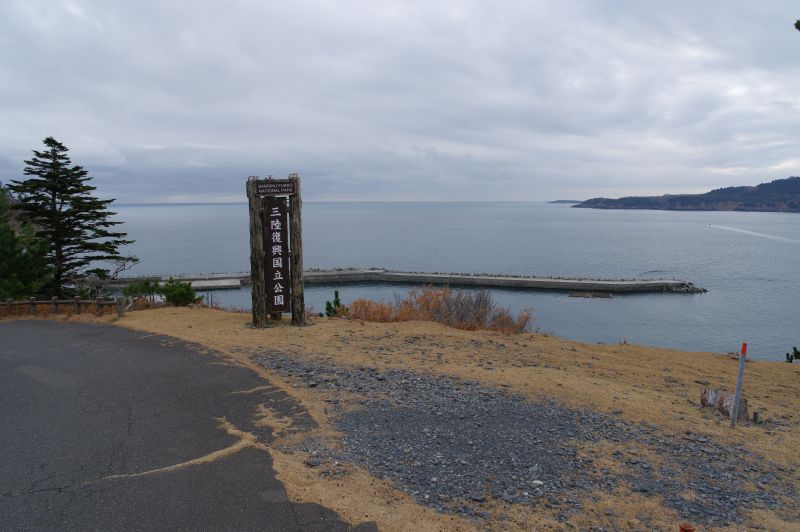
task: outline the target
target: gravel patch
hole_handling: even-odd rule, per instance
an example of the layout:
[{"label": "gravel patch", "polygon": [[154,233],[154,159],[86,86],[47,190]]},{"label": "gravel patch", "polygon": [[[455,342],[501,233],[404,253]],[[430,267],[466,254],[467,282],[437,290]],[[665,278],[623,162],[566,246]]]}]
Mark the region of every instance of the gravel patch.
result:
[{"label": "gravel patch", "polygon": [[[359,397],[357,410],[341,408],[337,399],[329,399],[337,428],[343,433],[341,450],[334,451],[309,441],[304,449],[315,454],[312,468],[327,463],[351,462],[367,468],[374,476],[390,480],[397,487],[433,509],[479,518],[490,516],[480,506],[490,500],[550,508],[562,522],[581,509],[581,501],[593,491],[615,492],[625,485],[633,492],[660,499],[682,517],[704,525],[723,526],[742,523],[741,510],[756,508],[780,509],[783,497],[794,497],[790,471],[766,461],[740,446],[726,447],[697,434],[665,434],[654,426],[626,422],[613,415],[568,408],[553,401],[532,402],[507,390],[445,376],[424,375],[402,370],[379,371],[373,368],[302,362],[278,353],[253,354],[253,359],[301,386],[316,388],[340,396]],[[609,441],[619,449],[611,456],[619,467],[607,468],[578,452],[582,445]],[[664,458],[664,465],[652,464],[633,450],[638,445]],[[691,489],[696,496],[688,498],[681,495]]]}]

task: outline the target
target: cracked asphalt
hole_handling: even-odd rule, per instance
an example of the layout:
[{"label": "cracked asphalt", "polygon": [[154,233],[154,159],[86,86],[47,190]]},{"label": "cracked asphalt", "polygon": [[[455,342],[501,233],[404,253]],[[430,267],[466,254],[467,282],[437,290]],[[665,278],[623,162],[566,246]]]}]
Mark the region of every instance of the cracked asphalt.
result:
[{"label": "cracked asphalt", "polygon": [[[285,488],[276,478],[270,455],[262,447],[273,438],[269,427],[254,427],[255,397],[233,392],[270,385],[250,370],[230,364],[222,356],[172,338],[101,325],[33,320],[0,322],[0,530],[146,530],[351,530],[335,513],[317,505],[289,502]],[[288,415],[297,415],[298,405],[287,396],[276,402],[285,406]],[[375,529],[370,522],[354,528],[361,530]],[[246,440],[241,432],[256,436]],[[286,395],[275,388],[275,396]]]}]

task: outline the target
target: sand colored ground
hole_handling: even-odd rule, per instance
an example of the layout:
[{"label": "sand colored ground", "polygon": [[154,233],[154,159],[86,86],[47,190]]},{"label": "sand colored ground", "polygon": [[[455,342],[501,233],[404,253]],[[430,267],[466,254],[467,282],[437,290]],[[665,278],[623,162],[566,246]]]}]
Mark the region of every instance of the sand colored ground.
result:
[{"label": "sand colored ground", "polygon": [[[533,398],[554,398],[567,405],[615,413],[632,422],[642,421],[661,427],[665,432],[681,434],[689,431],[727,443],[743,445],[762,457],[792,469],[795,486],[800,486],[798,448],[800,440],[800,366],[779,362],[749,361],[746,366],[744,392],[751,407],[771,422],[764,425],[742,425],[733,430],[722,416],[697,408],[701,386],[734,390],[737,361],[717,354],[686,352],[632,345],[604,345],[575,342],[538,334],[508,335],[489,332],[466,332],[427,322],[384,324],[319,318],[303,329],[283,324],[260,330],[249,327],[250,315],[209,309],[166,308],[129,313],[124,319],[101,318],[129,328],[181,338],[227,354],[239,364],[251,367],[301,401],[320,425],[320,433],[335,441],[336,433],[328,419],[325,398],[319,392],[294,387],[249,360],[250,353],[272,350],[303,358],[382,368],[398,368],[452,375],[510,389]],[[327,480],[302,465],[302,457],[271,450],[278,471],[292,497],[329,506],[353,522],[375,519],[383,530],[449,530],[473,528],[473,524],[419,507],[407,496],[354,467],[346,480]],[[637,517],[645,514],[671,528],[681,518],[652,499],[623,492],[618,494],[598,493],[584,505],[585,514],[573,520],[574,525],[606,524],[634,528],[640,526]],[[528,508],[506,508],[512,519],[492,524],[495,529],[560,529],[562,525]],[[788,523],[772,512],[760,511],[751,513],[748,524],[782,530],[797,529],[797,522]],[[583,449],[601,460],[614,449]],[[88,317],[72,317],[68,319],[97,319]]]}]

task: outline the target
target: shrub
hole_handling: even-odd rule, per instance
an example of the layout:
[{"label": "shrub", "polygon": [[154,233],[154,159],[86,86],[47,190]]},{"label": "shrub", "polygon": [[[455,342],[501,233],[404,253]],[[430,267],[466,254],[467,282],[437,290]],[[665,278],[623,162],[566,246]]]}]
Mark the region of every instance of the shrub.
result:
[{"label": "shrub", "polygon": [[134,299],[145,297],[149,300],[150,304],[155,302],[155,294],[158,293],[158,284],[147,279],[135,281],[124,287],[122,291],[124,296]]},{"label": "shrub", "polygon": [[177,306],[186,306],[195,303],[198,299],[190,283],[181,282],[171,278],[158,288],[158,292],[164,296],[167,303]]},{"label": "shrub", "polygon": [[797,347],[793,347],[793,352],[791,353],[786,353],[786,362],[791,363],[795,360],[800,360],[800,352]]},{"label": "shrub", "polygon": [[391,322],[416,320],[433,321],[455,328],[467,330],[485,329],[511,333],[519,333],[529,331],[532,321],[531,310],[525,310],[515,317],[508,309],[497,307],[488,291],[484,290],[475,291],[443,289],[426,287],[421,289],[411,289],[405,297],[397,297],[394,303],[377,302],[361,299],[352,302],[347,313],[348,317],[359,320],[381,322]]},{"label": "shrub", "polygon": [[342,305],[339,296],[339,291],[335,289],[333,302],[329,301],[326,301],[326,305],[325,316],[330,317],[342,317],[346,315],[348,311],[348,308]]},{"label": "shrub", "polygon": [[398,313],[396,308],[392,305],[383,302],[379,302],[363,299],[357,299],[351,303],[348,314],[350,318],[368,321],[388,323],[394,321],[407,321],[398,318]]}]

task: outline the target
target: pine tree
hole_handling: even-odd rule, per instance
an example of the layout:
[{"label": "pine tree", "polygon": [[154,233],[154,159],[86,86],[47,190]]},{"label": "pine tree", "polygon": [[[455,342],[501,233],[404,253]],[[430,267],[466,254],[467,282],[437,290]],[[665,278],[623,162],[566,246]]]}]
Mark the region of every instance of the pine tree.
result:
[{"label": "pine tree", "polygon": [[29,223],[17,228],[11,219],[11,206],[5,188],[0,186],[0,300],[10,298],[14,299],[35,296],[43,292],[50,283],[50,271],[46,259],[48,248],[47,242],[37,237],[33,228]]},{"label": "pine tree", "polygon": [[44,140],[45,149],[41,151],[33,150],[34,158],[25,161],[24,174],[32,177],[23,181],[12,180],[9,188],[18,195],[21,220],[32,223],[38,235],[49,242],[48,261],[52,268],[52,282],[49,295],[61,297],[72,291],[89,265],[97,261],[115,261],[124,260],[118,248],[133,242],[125,239],[126,233],[114,232],[113,228],[121,223],[110,219],[115,213],[109,211],[108,207],[114,200],[99,200],[91,194],[97,188],[89,184],[88,172],[78,165],[73,166],[66,147],[51,136]]}]

